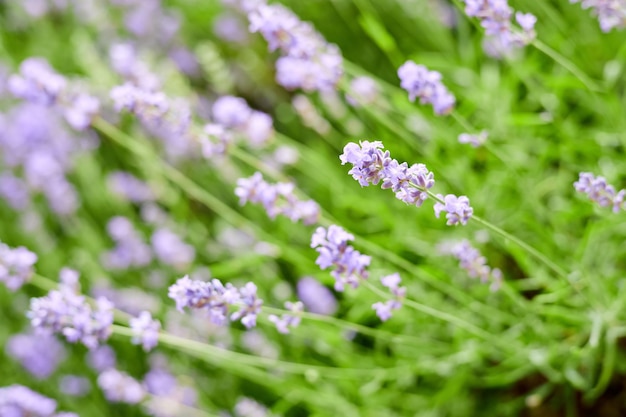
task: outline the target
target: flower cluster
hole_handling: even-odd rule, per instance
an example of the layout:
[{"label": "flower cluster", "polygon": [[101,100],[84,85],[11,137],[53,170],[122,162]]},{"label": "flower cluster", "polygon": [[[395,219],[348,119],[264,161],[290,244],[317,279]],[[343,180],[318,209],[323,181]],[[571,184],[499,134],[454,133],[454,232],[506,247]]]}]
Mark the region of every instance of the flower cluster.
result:
[{"label": "flower cluster", "polygon": [[494,52],[497,57],[505,54],[515,48],[524,46],[531,42],[536,36],[534,29],[537,18],[532,14],[519,12],[515,13],[515,19],[522,30],[522,32],[515,31],[512,25],[513,9],[509,7],[507,0],[463,0],[465,4],[465,12],[468,16],[477,18],[481,21],[481,25],[485,30],[488,42],[487,49]]},{"label": "flower cluster", "polygon": [[294,303],[292,302],[285,302],[285,308],[290,312],[282,315],[280,317],[273,314],[269,316],[269,320],[274,323],[278,331],[283,334],[289,334],[289,327],[297,327],[300,323],[301,319],[300,315],[304,308],[304,304],[299,301]]},{"label": "flower cluster", "polygon": [[322,269],[333,267],[331,274],[335,279],[334,289],[338,291],[344,291],[346,284],[354,288],[358,287],[360,280],[365,279],[369,276],[366,267],[370,265],[371,257],[362,254],[346,243],[355,239],[354,236],[339,226],[335,225],[331,225],[327,229],[323,227],[318,227],[312,236],[311,243],[311,247],[316,249],[319,254],[316,263]]},{"label": "flower cluster", "polygon": [[414,164],[409,167],[406,162],[400,163],[396,160],[391,158],[389,151],[383,152],[383,144],[379,141],[362,141],[359,145],[355,143],[348,143],[344,148],[343,153],[340,157],[342,165],[349,163],[354,166],[348,173],[363,186],[376,185],[382,181],[381,188],[386,189],[392,189],[398,199],[419,208],[428,197],[427,190],[434,186],[434,174],[428,170],[424,164]]},{"label": "flower cluster", "polygon": [[142,311],[138,317],[130,319],[129,323],[134,335],[132,339],[132,344],[141,344],[145,351],[150,351],[158,344],[158,335],[161,328],[161,323],[157,320],[153,319],[151,313],[147,311]]},{"label": "flower cluster", "polygon": [[[208,282],[196,280],[191,280],[188,276],[184,276],[169,288],[168,296],[176,302],[176,308],[182,312],[184,308],[199,309],[207,312],[212,323],[219,325],[224,325],[230,320],[240,320],[247,329],[256,326],[256,317],[261,312],[262,300],[257,297],[257,286],[251,282],[239,289],[228,283],[224,286],[219,279],[213,279]],[[239,310],[229,315],[229,306],[238,306]]]},{"label": "flower cluster", "polygon": [[491,282],[490,289],[497,292],[501,284],[502,278],[502,272],[497,268],[492,268],[486,264],[486,258],[475,248],[466,239],[457,243],[450,245],[444,245],[441,251],[446,254],[450,254],[459,260],[461,268],[465,269],[471,278],[479,278],[484,283]]},{"label": "flower cluster", "polygon": [[434,110],[437,115],[445,115],[452,111],[456,101],[455,96],[447,90],[441,81],[443,76],[438,72],[428,70],[425,66],[416,64],[412,61],[406,61],[398,70],[398,76],[401,81],[401,87],[409,93],[409,99],[414,102],[416,98],[419,98],[421,104],[431,104]]},{"label": "flower cluster", "polygon": [[265,113],[250,108],[244,99],[232,96],[223,96],[215,101],[212,108],[213,118],[216,123],[228,129],[231,129],[247,137],[252,145],[259,146],[267,142],[273,136],[273,122],[271,117]]},{"label": "flower cluster", "polygon": [[151,238],[152,247],[157,258],[162,262],[171,266],[181,268],[186,266],[192,263],[196,256],[195,249],[192,245],[186,244],[177,234],[166,228],[160,228],[154,232]]},{"label": "flower cluster", "polygon": [[349,92],[346,96],[346,101],[353,106],[358,107],[373,104],[380,98],[380,89],[377,83],[372,78],[364,76],[360,76],[350,80]]},{"label": "flower cluster", "polygon": [[98,377],[97,383],[102,390],[107,400],[111,402],[115,402],[131,404],[136,404],[142,401],[146,394],[142,385],[136,380],[130,376],[113,368],[111,368],[102,372]]},{"label": "flower cluster", "polygon": [[23,247],[19,247],[12,249],[8,246],[0,242],[0,280],[12,291],[19,289],[25,282],[29,280],[33,273],[33,267],[37,260],[37,255]]},{"label": "flower cluster", "polygon": [[97,299],[95,303],[95,309],[88,303],[85,297],[76,293],[76,289],[71,285],[62,283],[58,290],[51,290],[48,295],[40,298],[32,298],[30,302],[30,308],[27,314],[32,326],[39,331],[46,333],[60,333],[71,343],[80,342],[90,349],[96,348],[100,342],[106,341],[112,332],[113,316],[113,306],[111,302],[103,297]]},{"label": "flower cluster", "polygon": [[58,366],[66,357],[66,351],[62,343],[57,340],[53,335],[27,333],[29,334],[18,334],[11,337],[6,344],[6,353],[10,356],[15,359],[31,374],[38,379],[46,379],[56,370]]},{"label": "flower cluster", "polygon": [[597,16],[600,24],[601,30],[604,32],[608,32],[614,29],[623,29],[626,25],[626,2],[623,0],[570,0],[571,3],[580,3],[584,9],[592,9],[593,14]]},{"label": "flower cluster", "polygon": [[57,402],[31,390],[25,386],[17,385],[8,386],[0,388],[0,416],[13,417],[25,416],[32,417],[79,417],[75,413],[63,412],[56,412]]},{"label": "flower cluster", "polygon": [[587,172],[581,172],[579,175],[579,180],[573,184],[577,192],[578,191],[587,194],[590,200],[597,202],[602,207],[612,206],[613,212],[617,213],[621,210],[626,210],[626,205],[623,203],[626,196],[626,189],[623,189],[616,193],[615,187],[607,183],[607,180],[601,176],[595,177],[594,174]]},{"label": "flower cluster", "polygon": [[306,225],[314,224],[318,221],[320,214],[320,207],[315,201],[311,200],[302,201],[297,198],[294,193],[295,187],[293,183],[284,183],[270,184],[266,182],[260,172],[256,172],[254,175],[248,178],[241,178],[237,180],[237,186],[235,190],[235,195],[239,197],[241,206],[249,202],[263,205],[269,217],[273,219],[278,215],[283,215],[295,222],[301,220]]},{"label": "flower cluster", "polygon": [[339,50],[334,44],[328,44],[322,36],[308,23],[302,21],[288,9],[280,5],[259,4],[251,9],[248,15],[250,32],[260,32],[267,42],[270,50],[280,50],[283,56],[276,61],[276,78],[279,84],[289,89],[301,88],[306,91],[327,91],[335,89],[343,72],[343,60]]},{"label": "flower cluster", "polygon": [[385,302],[377,302],[372,305],[372,307],[381,321],[386,321],[392,317],[392,311],[401,308],[402,302],[406,295],[406,287],[400,287],[401,278],[398,272],[390,275],[384,276],[381,278],[381,282],[385,287],[389,289],[393,297],[393,298]]},{"label": "flower cluster", "polygon": [[120,171],[111,172],[107,177],[107,185],[110,190],[124,199],[134,203],[141,203],[153,201],[155,198],[155,194],[148,184],[128,172]]},{"label": "flower cluster", "polygon": [[468,220],[473,216],[473,209],[470,205],[468,197],[464,196],[457,197],[457,196],[450,194],[444,196],[438,193],[437,197],[443,202],[436,202],[434,205],[434,209],[436,217],[439,218],[442,211],[446,212],[447,223],[446,224],[451,226],[461,224],[466,225]]},{"label": "flower cluster", "polygon": [[129,219],[121,216],[115,216],[107,223],[107,231],[109,235],[115,242],[115,247],[111,250],[104,253],[102,259],[104,266],[109,269],[116,270],[124,270],[133,267],[143,267],[149,264],[152,260],[152,255],[150,247],[143,240]]},{"label": "flower cluster", "polygon": [[8,90],[16,97],[37,104],[47,106],[58,105],[62,111],[68,124],[77,130],[83,130],[89,126],[93,117],[99,112],[100,104],[97,98],[81,93],[73,94],[68,91],[66,79],[55,72],[44,58],[28,58],[20,64],[20,73],[11,76],[8,81]]},{"label": "flower cluster", "polygon": [[332,292],[313,277],[304,277],[298,281],[297,288],[297,295],[308,311],[316,314],[327,315],[332,315],[338,310],[338,303]]},{"label": "flower cluster", "polygon": [[458,136],[459,143],[465,144],[469,144],[475,148],[479,147],[487,141],[488,137],[488,132],[484,130],[476,134],[463,133]]}]

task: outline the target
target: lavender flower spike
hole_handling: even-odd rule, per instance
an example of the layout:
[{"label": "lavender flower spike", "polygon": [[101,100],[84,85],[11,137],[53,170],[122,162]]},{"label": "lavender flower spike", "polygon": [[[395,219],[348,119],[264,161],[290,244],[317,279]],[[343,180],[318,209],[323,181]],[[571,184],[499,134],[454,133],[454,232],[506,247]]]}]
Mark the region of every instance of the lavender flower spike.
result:
[{"label": "lavender flower spike", "polygon": [[12,249],[0,241],[0,280],[6,285],[9,290],[14,291],[20,288],[33,274],[33,266],[37,260],[37,255],[31,252],[27,249],[23,247]]},{"label": "lavender flower spike", "polygon": [[131,404],[137,404],[144,398],[146,394],[144,389],[138,381],[126,374],[115,369],[111,368],[111,369],[106,370],[100,374],[97,381],[98,385],[102,390],[108,401]]},{"label": "lavender flower spike", "polygon": [[402,302],[406,295],[406,287],[400,287],[401,278],[398,272],[390,275],[384,276],[380,279],[382,284],[389,289],[394,298],[384,302],[378,302],[373,304],[372,307],[381,321],[386,321],[391,318],[393,310],[401,309]]},{"label": "lavender flower spike", "polygon": [[271,315],[268,317],[271,322],[274,323],[279,333],[286,334],[290,333],[289,328],[292,327],[297,327],[300,323],[301,319],[300,315],[304,308],[304,304],[299,301],[294,303],[287,301],[289,302],[285,302],[285,308],[290,312],[281,316]]},{"label": "lavender flower spike", "polygon": [[349,241],[354,240],[354,236],[348,233],[342,228],[336,225],[330,225],[327,230],[323,227],[318,227],[311,240],[311,247],[316,249],[319,254],[316,263],[322,270],[333,266],[334,268],[331,274],[335,279],[335,289],[338,291],[343,291],[346,284],[356,288],[358,287],[360,280],[368,278],[367,266],[372,262],[370,257],[362,254],[346,243]]},{"label": "lavender flower spike", "polygon": [[428,170],[424,164],[415,164],[409,167],[407,163],[400,163],[396,160],[391,158],[389,151],[382,152],[383,144],[378,141],[372,142],[364,141],[359,144],[349,143],[344,147],[344,151],[340,158],[342,164],[350,163],[354,167],[348,172],[363,186],[367,186],[371,183],[375,185],[382,181],[382,189],[392,189],[398,199],[419,208],[428,197],[427,190],[434,186],[434,175]]},{"label": "lavender flower spike", "polygon": [[592,13],[597,16],[602,32],[608,32],[614,29],[623,29],[626,25],[626,2],[623,0],[570,0],[570,3],[580,3],[584,9],[592,9]]},{"label": "lavender flower spike", "polygon": [[612,185],[608,184],[606,179],[601,176],[595,177],[592,173],[586,172],[581,172],[579,175],[579,180],[573,184],[576,190],[576,191],[584,193],[588,195],[589,199],[598,203],[602,207],[612,206],[613,212],[617,213],[621,210],[626,210],[626,205],[623,203],[626,196],[626,190],[623,189],[616,193],[615,189]]},{"label": "lavender flower spike", "polygon": [[33,391],[26,387],[21,385],[13,385],[0,388],[0,416],[7,417],[19,417],[23,416],[34,417],[78,417],[75,413],[56,412],[57,402],[53,400]]},{"label": "lavender flower spike", "polygon": [[158,335],[161,325],[159,321],[152,319],[151,313],[147,311],[142,311],[138,317],[130,319],[129,323],[134,335],[132,339],[132,344],[141,344],[143,348],[146,352],[151,350],[158,344]]},{"label": "lavender flower spike", "polygon": [[451,226],[461,224],[466,225],[468,220],[473,216],[473,209],[469,204],[469,199],[465,196],[458,197],[451,194],[444,196],[438,193],[437,197],[443,201],[443,203],[439,202],[435,203],[434,208],[436,217],[439,218],[442,211],[446,211],[447,225]]},{"label": "lavender flower spike", "polygon": [[443,246],[442,252],[453,256],[459,260],[461,268],[466,270],[471,279],[478,277],[484,283],[491,282],[490,291],[497,291],[501,285],[502,277],[502,272],[497,268],[492,268],[488,265],[485,257],[466,240],[450,245]]},{"label": "lavender flower spike", "polygon": [[260,311],[262,304],[262,300],[258,298],[256,286],[251,281],[239,290],[230,283],[223,285],[219,279],[214,279],[209,282],[188,279],[185,275],[169,288],[168,296],[176,302],[177,309],[182,312],[184,308],[190,308],[206,311],[210,319],[214,324],[223,325],[229,321],[229,306],[238,306],[240,310],[230,315],[230,320],[236,320],[240,319],[247,328],[255,327],[256,323],[256,317]]},{"label": "lavender flower spike", "polygon": [[32,326],[39,331],[63,334],[70,343],[80,342],[90,349],[97,347],[99,343],[107,340],[112,332],[113,316],[113,304],[103,296],[96,300],[96,309],[94,310],[84,297],[76,293],[74,288],[68,285],[61,285],[59,290],[52,290],[44,297],[31,299],[30,308],[27,314]]},{"label": "lavender flower spike", "polygon": [[445,115],[452,111],[455,104],[456,99],[441,82],[442,77],[440,73],[436,71],[429,71],[425,66],[417,64],[411,61],[408,61],[398,69],[398,75],[401,81],[401,87],[409,93],[409,99],[414,102],[416,98],[420,98],[420,104],[431,104],[434,110],[437,115]]}]

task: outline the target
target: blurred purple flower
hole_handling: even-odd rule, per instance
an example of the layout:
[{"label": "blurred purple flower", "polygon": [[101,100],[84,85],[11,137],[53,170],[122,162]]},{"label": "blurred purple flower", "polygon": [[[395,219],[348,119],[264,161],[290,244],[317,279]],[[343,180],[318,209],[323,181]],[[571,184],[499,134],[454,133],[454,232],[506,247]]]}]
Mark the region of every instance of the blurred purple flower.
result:
[{"label": "blurred purple flower", "polygon": [[132,339],[132,344],[141,344],[145,352],[146,351],[150,351],[158,344],[159,332],[161,328],[161,324],[158,320],[152,319],[151,313],[147,311],[142,311],[139,316],[135,318],[131,318],[129,323],[134,335]]},{"label": "blurred purple flower", "polygon": [[289,302],[285,302],[285,307],[289,312],[289,313],[278,316],[272,314],[268,317],[271,322],[274,323],[279,333],[286,334],[290,333],[289,328],[294,327],[298,327],[300,323],[301,319],[301,313],[303,312],[304,306],[302,302],[291,302],[287,301]]},{"label": "blurred purple flower", "polygon": [[11,248],[0,241],[0,281],[4,283],[9,290],[14,291],[20,288],[24,283],[30,279],[34,272],[33,267],[37,260],[37,255],[30,251],[24,247]]},{"label": "blurred purple flower", "polygon": [[98,377],[97,383],[102,390],[107,400],[112,402],[132,404],[136,404],[142,401],[146,394],[144,389],[140,383],[130,376],[113,368],[111,368],[102,372]]},{"label": "blurred purple flower", "polygon": [[622,0],[570,0],[570,3],[581,3],[581,6],[585,9],[591,9],[593,14],[597,17],[600,23],[601,30],[604,32],[608,32],[614,29],[623,29],[626,25],[626,3]]},{"label": "blurred purple flower", "polygon": [[315,314],[332,315],[337,311],[338,305],[337,301],[331,291],[312,277],[304,277],[298,281],[297,288],[297,293],[298,297],[303,303],[307,310]]},{"label": "blurred purple flower", "polygon": [[90,367],[100,373],[108,369],[116,367],[116,355],[114,350],[108,345],[102,345],[90,350],[87,354],[87,362]]},{"label": "blurred purple flower", "polygon": [[13,385],[0,388],[0,416],[5,417],[79,417],[73,413],[55,413],[57,405],[56,401],[39,394],[24,386],[18,385]]},{"label": "blurred purple flower", "polygon": [[595,177],[593,173],[587,172],[581,172],[579,175],[579,180],[573,184],[577,192],[586,193],[589,199],[596,202],[602,207],[612,206],[613,213],[617,213],[621,210],[626,210],[626,205],[623,203],[626,196],[626,190],[623,189],[616,193],[615,187],[609,184],[605,178],[601,176]]},{"label": "blurred purple flower", "polygon": [[442,253],[451,255],[459,260],[461,268],[466,270],[470,278],[479,278],[484,283],[491,282],[490,291],[496,291],[500,288],[502,279],[502,272],[497,268],[492,268],[487,265],[485,257],[465,239],[457,243],[444,245],[440,249]]},{"label": "blurred purple flower", "polygon": [[425,66],[417,64],[411,61],[408,61],[398,69],[398,75],[401,81],[401,87],[409,93],[409,99],[413,102],[416,98],[420,98],[420,104],[431,104],[436,114],[441,115],[446,115],[452,111],[455,104],[455,98],[441,82],[442,77],[440,73],[436,71],[429,71]]},{"label": "blurred purple flower", "polygon": [[358,287],[360,280],[368,278],[367,266],[370,264],[371,257],[364,255],[346,243],[349,241],[354,240],[354,236],[348,233],[342,228],[336,225],[332,225],[327,228],[322,227],[318,227],[312,236],[311,243],[311,247],[316,249],[319,255],[315,263],[322,269],[333,267],[331,274],[335,279],[335,290],[340,291],[344,291],[346,283],[354,288]]},{"label": "blurred purple flower", "polygon": [[154,232],[151,238],[151,243],[156,257],[162,262],[171,266],[181,268],[189,265],[195,260],[195,251],[194,247],[183,242],[180,237],[170,230],[165,228],[161,228]]},{"label": "blurred purple flower", "polygon": [[67,395],[77,397],[82,397],[88,394],[91,390],[91,384],[89,379],[85,377],[76,375],[64,375],[59,382],[59,387],[60,391]]},{"label": "blurred purple flower", "polygon": [[56,370],[58,366],[66,357],[66,351],[63,345],[54,336],[46,334],[19,334],[11,337],[7,342],[5,349],[8,355],[16,360],[30,373],[38,379],[46,379]]}]

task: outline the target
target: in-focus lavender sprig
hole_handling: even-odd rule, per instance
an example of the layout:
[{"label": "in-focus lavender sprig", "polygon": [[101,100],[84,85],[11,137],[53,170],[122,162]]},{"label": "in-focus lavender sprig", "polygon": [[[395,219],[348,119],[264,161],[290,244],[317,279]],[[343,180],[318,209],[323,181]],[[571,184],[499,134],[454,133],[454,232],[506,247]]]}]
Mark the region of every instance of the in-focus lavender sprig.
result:
[{"label": "in-focus lavender sprig", "polygon": [[445,115],[452,111],[456,100],[453,94],[448,91],[441,81],[443,76],[438,72],[429,70],[424,65],[419,65],[412,61],[406,61],[398,70],[398,75],[401,81],[401,87],[409,93],[409,99],[414,102],[416,98],[419,98],[421,104],[431,104],[434,110],[437,115]]},{"label": "in-focus lavender sprig", "polygon": [[342,165],[349,163],[354,166],[348,173],[363,186],[376,185],[382,181],[382,189],[392,189],[398,199],[419,208],[428,197],[427,190],[434,186],[434,174],[428,170],[424,164],[416,164],[409,166],[406,162],[400,163],[396,160],[391,158],[389,151],[383,151],[383,144],[379,141],[363,141],[359,144],[349,143],[344,147],[344,151],[340,158]]},{"label": "in-focus lavender sprig", "polygon": [[256,172],[252,177],[238,179],[235,194],[239,197],[241,205],[251,202],[263,205],[269,217],[273,219],[278,215],[283,215],[295,222],[301,220],[306,225],[316,224],[319,219],[320,213],[320,207],[314,200],[299,200],[295,194],[295,187],[293,183],[283,183],[271,184],[266,182],[260,172]]},{"label": "in-focus lavender sprig", "polygon": [[377,302],[372,305],[372,307],[381,321],[386,321],[392,317],[393,311],[401,308],[402,302],[406,296],[406,287],[400,287],[401,279],[400,275],[397,273],[381,277],[381,282],[385,287],[389,289],[393,297],[393,298],[384,302]]},{"label": "in-focus lavender sprig", "polygon": [[[239,289],[228,283],[224,285],[218,278],[207,282],[196,280],[192,280],[186,275],[170,286],[168,296],[176,302],[176,308],[181,312],[186,308],[201,310],[207,313],[212,323],[219,325],[225,325],[230,320],[240,320],[247,329],[256,326],[256,317],[261,312],[262,301],[257,295],[257,287],[251,281]],[[230,315],[229,310],[231,306],[240,308]]]},{"label": "in-focus lavender sprig", "polygon": [[451,226],[461,224],[465,226],[473,214],[473,209],[470,205],[468,197],[464,196],[457,197],[457,196],[450,194],[444,196],[440,194],[436,196],[444,202],[436,202],[433,207],[437,218],[439,218],[442,211],[446,212],[447,224]]},{"label": "in-focus lavender sprig", "polygon": [[577,192],[586,193],[590,200],[596,202],[602,207],[612,206],[613,213],[617,213],[621,210],[626,210],[626,206],[624,202],[626,195],[626,189],[623,189],[616,193],[615,187],[609,184],[605,178],[601,176],[594,176],[594,174],[589,172],[581,172],[579,175],[579,180],[573,184]]},{"label": "in-focus lavender sprig", "polygon": [[360,253],[351,246],[347,242],[354,240],[354,236],[339,226],[335,225],[331,225],[327,229],[323,227],[318,227],[312,236],[311,243],[311,247],[316,249],[319,254],[316,263],[322,269],[333,267],[331,274],[335,279],[334,289],[338,291],[344,291],[346,285],[357,288],[361,280],[367,279],[368,273],[367,268],[371,261],[371,257]]}]

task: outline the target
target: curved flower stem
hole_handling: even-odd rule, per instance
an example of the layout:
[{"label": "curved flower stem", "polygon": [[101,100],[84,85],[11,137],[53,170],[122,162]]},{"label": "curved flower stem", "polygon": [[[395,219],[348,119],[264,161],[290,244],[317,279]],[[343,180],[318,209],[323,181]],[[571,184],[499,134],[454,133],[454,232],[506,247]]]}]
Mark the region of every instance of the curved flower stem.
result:
[{"label": "curved flower stem", "polygon": [[[514,243],[523,249],[531,255],[540,261],[559,276],[569,282],[569,274],[562,268],[553,262],[551,260],[536,249],[520,239],[487,221],[473,214],[470,219],[480,224],[506,239]],[[419,187],[415,187],[421,190],[427,192],[427,194],[437,202],[444,204],[445,202],[430,190],[424,190]]]},{"label": "curved flower stem", "polygon": [[[348,330],[356,331],[365,335],[380,338],[389,342],[401,342],[417,346],[417,345],[426,343],[430,344],[435,343],[442,343],[434,339],[423,339],[408,335],[398,334],[379,329],[372,328],[340,319],[331,316],[316,314],[308,312],[302,312],[297,314],[304,319],[325,323]],[[267,313],[279,315],[280,314],[294,314],[290,311],[271,307],[263,306],[263,311]]]}]

